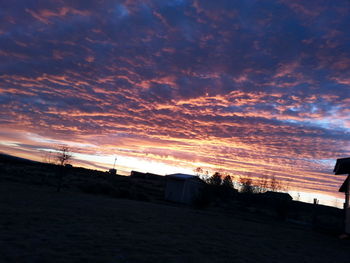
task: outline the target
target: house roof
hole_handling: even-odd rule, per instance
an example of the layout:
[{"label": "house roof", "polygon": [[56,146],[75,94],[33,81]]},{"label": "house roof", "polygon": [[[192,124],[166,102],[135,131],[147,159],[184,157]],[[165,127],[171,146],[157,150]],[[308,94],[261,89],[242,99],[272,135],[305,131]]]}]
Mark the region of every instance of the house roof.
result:
[{"label": "house roof", "polygon": [[339,190],[339,192],[346,192],[348,187],[349,179],[349,175],[343,183]]},{"label": "house roof", "polygon": [[336,164],[333,171],[336,175],[345,174],[350,174],[350,158],[339,158],[341,159],[337,159]]}]

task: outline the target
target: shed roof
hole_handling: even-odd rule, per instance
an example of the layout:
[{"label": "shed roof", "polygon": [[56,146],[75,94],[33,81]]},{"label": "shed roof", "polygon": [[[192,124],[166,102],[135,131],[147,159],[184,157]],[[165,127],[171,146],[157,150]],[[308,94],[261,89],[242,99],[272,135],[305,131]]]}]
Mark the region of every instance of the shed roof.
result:
[{"label": "shed roof", "polygon": [[168,176],[166,177],[182,180],[195,179],[199,177],[196,176],[187,174],[177,173],[175,174],[166,175]]}]

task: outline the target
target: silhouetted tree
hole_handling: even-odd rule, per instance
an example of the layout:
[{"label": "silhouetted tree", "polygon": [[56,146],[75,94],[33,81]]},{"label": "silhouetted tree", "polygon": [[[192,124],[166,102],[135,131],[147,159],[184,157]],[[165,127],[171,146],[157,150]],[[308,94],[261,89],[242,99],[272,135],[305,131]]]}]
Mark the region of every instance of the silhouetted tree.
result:
[{"label": "silhouetted tree", "polygon": [[239,180],[240,185],[241,183],[241,187],[240,191],[243,193],[254,193],[255,191],[254,192],[253,180],[250,178],[245,177],[241,177]]},{"label": "silhouetted tree", "polygon": [[46,164],[54,164],[55,162],[56,161],[52,160],[52,151],[48,151],[43,152],[42,158],[42,162]]},{"label": "silhouetted tree", "polygon": [[198,177],[199,176],[203,174],[203,169],[200,167],[195,168],[194,170]]},{"label": "silhouetted tree", "polygon": [[204,169],[200,167],[198,167],[194,169],[194,171],[198,177],[205,181],[208,180],[209,174],[209,173],[206,169],[204,172]]},{"label": "silhouetted tree", "polygon": [[215,172],[212,176],[207,179],[207,183],[211,185],[220,186],[222,184],[222,180],[221,175],[219,172]]},{"label": "silhouetted tree", "polygon": [[276,192],[282,190],[283,190],[282,183],[278,180],[274,177],[276,176],[272,176],[269,181],[269,189],[272,191]]},{"label": "silhouetted tree", "polygon": [[59,163],[59,165],[64,166],[68,163],[72,156],[71,152],[69,147],[65,145],[61,145],[63,146],[59,146],[56,157]]},{"label": "silhouetted tree", "polygon": [[62,145],[58,147],[56,158],[58,162],[60,167],[59,166],[58,177],[57,192],[60,192],[62,185],[63,181],[63,177],[65,176],[66,171],[66,167],[65,167],[69,162],[72,157],[72,154],[69,147],[65,145]]},{"label": "silhouetted tree", "polygon": [[223,180],[222,183],[223,186],[229,188],[234,188],[233,182],[231,177],[230,175],[226,175]]},{"label": "silhouetted tree", "polygon": [[280,180],[276,179],[276,177],[274,176],[270,177],[266,175],[263,175],[257,180],[254,186],[256,194],[257,193],[262,193],[268,191],[274,191],[274,192],[286,190],[287,187],[284,186]]},{"label": "silhouetted tree", "polygon": [[256,192],[260,193],[264,193],[264,192],[268,191],[269,187],[269,177],[266,175],[264,175],[260,177],[257,181],[257,183],[255,187]]}]

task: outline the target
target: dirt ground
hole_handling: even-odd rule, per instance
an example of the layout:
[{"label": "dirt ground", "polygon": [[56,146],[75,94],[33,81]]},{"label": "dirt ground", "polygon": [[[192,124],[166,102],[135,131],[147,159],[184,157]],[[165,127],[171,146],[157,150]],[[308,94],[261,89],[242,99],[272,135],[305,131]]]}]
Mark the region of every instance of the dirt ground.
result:
[{"label": "dirt ground", "polygon": [[350,240],[341,240],[335,236],[315,232],[306,227],[278,221],[264,217],[257,218],[248,213],[225,213],[215,210],[200,210],[184,207],[110,198],[66,191],[57,194],[54,188],[1,181],[0,186],[0,262],[106,262],[110,263],[125,262],[255,262],[350,262]]}]

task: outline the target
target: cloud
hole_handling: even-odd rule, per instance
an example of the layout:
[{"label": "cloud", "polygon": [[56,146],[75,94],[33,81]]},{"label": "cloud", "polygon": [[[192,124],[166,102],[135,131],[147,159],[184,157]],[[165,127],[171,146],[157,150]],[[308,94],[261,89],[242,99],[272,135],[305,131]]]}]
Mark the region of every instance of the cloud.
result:
[{"label": "cloud", "polygon": [[236,2],[227,0],[211,1],[73,1],[17,1],[5,5],[0,14],[0,90],[1,112],[0,125],[8,130],[2,138],[10,143],[1,147],[35,155],[37,145],[52,147],[49,143],[36,141],[32,136],[71,143],[89,144],[89,149],[79,146],[79,152],[90,154],[101,152],[163,163],[169,165],[193,168],[198,165],[246,175],[270,174],[289,182],[293,187],[308,190],[335,191],[339,179],[331,176],[331,160],[349,155],[349,49],[348,16],[342,10],[349,9],[348,1],[340,1],[335,4],[325,0],[321,5],[315,1],[252,1]]}]

